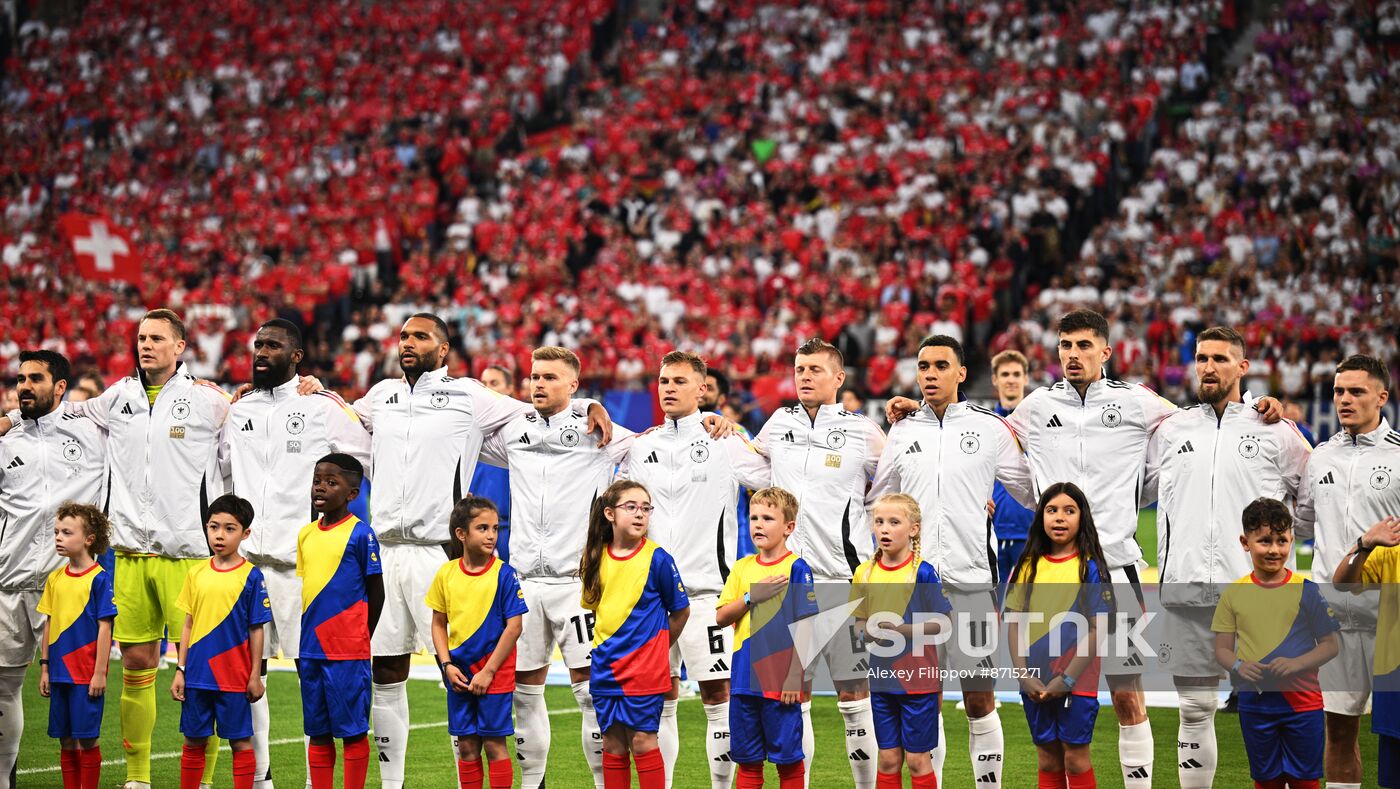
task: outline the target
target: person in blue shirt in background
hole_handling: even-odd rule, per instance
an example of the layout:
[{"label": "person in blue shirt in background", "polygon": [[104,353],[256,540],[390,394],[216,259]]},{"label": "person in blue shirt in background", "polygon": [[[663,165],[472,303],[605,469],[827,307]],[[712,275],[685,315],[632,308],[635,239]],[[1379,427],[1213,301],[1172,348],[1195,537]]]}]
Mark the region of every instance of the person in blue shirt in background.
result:
[{"label": "person in blue shirt in background", "polygon": [[[706,390],[701,396],[699,407],[702,413],[714,413],[730,419],[731,415],[724,412],[724,407],[728,402],[730,391],[730,381],[726,374],[710,366],[707,371]],[[738,537],[738,547],[736,556],[740,558],[751,555],[757,552],[750,535],[744,525],[748,523],[749,513],[749,500],[753,492],[740,485],[737,506],[737,521],[741,526]],[[732,419],[736,424],[736,431],[746,439],[752,440],[752,435],[739,419]]]},{"label": "person in blue shirt in background", "polygon": [[[502,562],[509,562],[510,487],[508,470],[484,463],[478,463],[468,490],[473,494],[487,498],[495,504],[499,515],[499,523],[496,552]],[[506,396],[515,396],[514,377],[510,371],[500,365],[491,365],[484,370],[480,380],[487,388]]]},{"label": "person in blue shirt in background", "polygon": [[[994,484],[993,500],[995,507],[993,523],[998,542],[998,560],[1000,579],[1003,593],[1010,574],[1021,556],[1034,515],[1032,511],[1019,504],[999,481]],[[998,396],[998,402],[994,409],[997,414],[1004,417],[1010,414],[1025,396],[1028,379],[1028,362],[1024,355],[1014,350],[1006,350],[992,358],[993,384]]]}]

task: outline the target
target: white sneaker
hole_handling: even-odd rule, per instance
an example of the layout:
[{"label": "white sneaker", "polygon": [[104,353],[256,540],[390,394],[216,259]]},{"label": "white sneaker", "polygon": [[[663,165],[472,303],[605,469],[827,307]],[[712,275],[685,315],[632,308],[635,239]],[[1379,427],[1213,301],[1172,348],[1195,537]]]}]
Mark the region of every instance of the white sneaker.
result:
[{"label": "white sneaker", "polygon": [[129,781],[124,784],[123,789],[151,789],[151,785],[148,783],[133,781]]}]

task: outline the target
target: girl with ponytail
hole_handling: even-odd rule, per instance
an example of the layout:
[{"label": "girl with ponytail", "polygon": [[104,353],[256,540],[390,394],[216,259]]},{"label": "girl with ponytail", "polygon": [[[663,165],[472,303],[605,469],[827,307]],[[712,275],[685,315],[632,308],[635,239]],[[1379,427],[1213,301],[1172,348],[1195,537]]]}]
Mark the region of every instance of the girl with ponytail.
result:
[{"label": "girl with ponytail", "polygon": [[580,568],[583,607],[596,613],[592,651],[590,691],[603,739],[603,760],[605,787],[631,787],[631,761],[635,761],[640,789],[665,789],[664,765],[657,739],[664,697],[671,687],[669,654],[689,615],[689,601],[673,558],[646,537],[653,508],[648,490],[634,481],[621,480],[608,487],[592,506]]}]

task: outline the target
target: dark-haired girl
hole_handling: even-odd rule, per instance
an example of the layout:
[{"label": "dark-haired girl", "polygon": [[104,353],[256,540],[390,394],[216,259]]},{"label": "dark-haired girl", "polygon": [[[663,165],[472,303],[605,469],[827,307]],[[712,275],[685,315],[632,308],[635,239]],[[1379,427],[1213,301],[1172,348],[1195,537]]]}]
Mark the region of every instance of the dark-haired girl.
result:
[{"label": "dark-haired girl", "polygon": [[1112,594],[1106,583],[1106,565],[1085,494],[1073,483],[1058,483],[1046,489],[1039,500],[1024,552],[1014,570],[1006,604],[1012,660],[1020,679],[1024,709],[1038,753],[1038,789],[1089,789],[1096,786],[1090,755],[1090,744],[1099,705],[1097,700],[1099,667],[1095,651],[1096,628],[1093,615],[1111,611]]}]

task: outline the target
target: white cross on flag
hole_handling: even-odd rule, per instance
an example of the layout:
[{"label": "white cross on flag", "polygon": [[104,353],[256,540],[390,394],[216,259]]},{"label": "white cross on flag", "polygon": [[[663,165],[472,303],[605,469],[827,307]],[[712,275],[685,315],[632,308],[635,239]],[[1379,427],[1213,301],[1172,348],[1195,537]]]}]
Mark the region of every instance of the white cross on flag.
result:
[{"label": "white cross on flag", "polygon": [[141,262],[126,232],[104,217],[70,213],[60,217],[60,226],[71,244],[81,275],[89,280],[124,281],[139,285],[141,277]]}]

